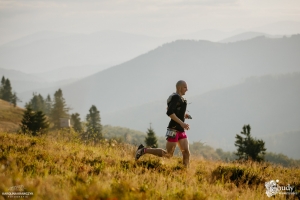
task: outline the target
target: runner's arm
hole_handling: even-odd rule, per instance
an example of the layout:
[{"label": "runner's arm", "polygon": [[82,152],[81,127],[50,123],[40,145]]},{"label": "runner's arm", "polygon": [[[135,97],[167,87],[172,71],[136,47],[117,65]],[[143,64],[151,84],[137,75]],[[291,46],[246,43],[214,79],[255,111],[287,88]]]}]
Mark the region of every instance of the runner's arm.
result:
[{"label": "runner's arm", "polygon": [[168,107],[168,110],[166,114],[173,120],[179,124],[182,128],[189,130],[189,125],[185,123],[177,117],[175,113],[176,107],[177,102],[180,100],[180,97],[176,95],[175,97],[174,95]]},{"label": "runner's arm", "polygon": [[182,126],[184,122],[183,122],[177,117],[175,113],[174,113],[169,116],[169,117],[176,122]]},{"label": "runner's arm", "polygon": [[176,113],[174,113],[169,116],[169,117],[176,122],[183,128],[187,130],[189,130],[189,125],[181,121],[175,114]]}]

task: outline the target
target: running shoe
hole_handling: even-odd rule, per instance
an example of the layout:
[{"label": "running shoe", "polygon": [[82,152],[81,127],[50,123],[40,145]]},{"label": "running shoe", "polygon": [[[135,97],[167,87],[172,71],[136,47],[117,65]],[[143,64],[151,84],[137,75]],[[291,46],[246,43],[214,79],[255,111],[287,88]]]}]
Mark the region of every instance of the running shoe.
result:
[{"label": "running shoe", "polygon": [[138,160],[144,153],[144,149],[145,147],[141,144],[140,144],[136,152],[135,159]]}]

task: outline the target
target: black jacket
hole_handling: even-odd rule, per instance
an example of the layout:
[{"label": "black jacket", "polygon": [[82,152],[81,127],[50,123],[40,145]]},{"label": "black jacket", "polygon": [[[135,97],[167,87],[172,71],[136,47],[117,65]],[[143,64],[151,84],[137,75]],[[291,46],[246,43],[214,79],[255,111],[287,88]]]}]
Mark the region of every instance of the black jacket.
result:
[{"label": "black jacket", "polygon": [[[169,116],[173,114],[174,113],[180,120],[184,122],[185,118],[185,114],[187,105],[187,101],[182,97],[175,93],[173,93],[169,98],[167,102],[168,106],[168,109],[166,114]],[[181,132],[184,132],[184,130],[178,123],[171,119],[169,123],[168,128],[174,129]]]}]

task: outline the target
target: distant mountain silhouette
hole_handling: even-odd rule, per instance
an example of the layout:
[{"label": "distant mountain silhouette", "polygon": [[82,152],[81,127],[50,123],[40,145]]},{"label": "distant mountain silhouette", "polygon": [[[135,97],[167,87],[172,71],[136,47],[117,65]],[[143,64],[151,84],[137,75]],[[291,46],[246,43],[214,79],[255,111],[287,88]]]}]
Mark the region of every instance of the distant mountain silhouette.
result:
[{"label": "distant mountain silhouette", "polygon": [[185,34],[173,37],[173,40],[177,40],[181,39],[188,40],[205,40],[213,42],[217,42],[224,39],[241,33],[242,32],[241,30],[239,31],[228,32],[220,31],[212,29],[203,29],[205,30],[198,31],[193,33]]},{"label": "distant mountain silhouette", "polygon": [[181,39],[205,40],[214,41],[218,41],[240,33],[240,31],[229,32],[225,32],[214,30],[203,30],[194,33],[167,37],[152,37],[116,31],[103,31],[90,34],[76,34],[59,32],[43,31],[0,45],[0,65],[2,68],[18,70],[28,73],[43,73],[48,71],[72,66],[75,67],[93,65],[104,66],[101,70],[108,66],[112,66],[126,61],[151,50],[165,43]]},{"label": "distant mountain silhouette", "polygon": [[105,70],[62,88],[66,98],[73,108],[81,113],[86,112],[92,104],[97,104],[97,108],[103,112],[110,112],[154,101],[163,98],[170,93],[174,91],[174,84],[180,79],[184,79],[190,84],[190,91],[191,95],[202,94],[215,88],[227,86],[241,82],[245,78],[252,76],[257,76],[275,73],[279,74],[299,71],[300,61],[300,34],[289,38],[275,39],[270,39],[261,37],[246,41],[229,44],[223,44],[204,41],[177,41],[165,45],[122,64]]},{"label": "distant mountain silhouette", "polygon": [[258,32],[262,32],[267,34],[278,35],[286,35],[299,34],[300,32],[300,22],[298,21],[280,21],[274,23],[263,25],[265,26],[255,27],[251,28],[252,31]]},{"label": "distant mountain silhouette", "polygon": [[[272,39],[261,37],[250,40],[233,43],[225,44],[202,41],[178,41],[166,44],[136,58],[122,64],[110,68],[71,84],[67,86],[62,86],[63,91],[67,101],[78,113],[85,113],[91,105],[96,104],[98,109],[102,112],[110,112],[138,105],[164,98],[164,97],[175,90],[174,85],[178,79],[185,79],[189,84],[191,95],[202,94],[210,90],[235,84],[250,76],[260,76],[266,74],[278,74],[299,71],[300,61],[300,35],[296,35],[289,38]],[[44,93],[52,93],[59,88],[54,88],[41,91]],[[23,99],[31,98],[32,92],[26,94],[22,94]]]},{"label": "distant mountain silhouette", "polygon": [[[31,97],[33,92],[39,90],[47,88],[55,88],[74,82],[79,79],[70,79],[70,78],[66,80],[54,81],[48,80],[46,76],[44,77],[38,74],[32,75],[34,74],[27,74],[16,70],[12,70],[4,69],[0,68],[0,79],[3,75],[4,76],[10,80],[13,88],[13,91],[17,92],[17,94],[22,93],[29,91]],[[28,95],[25,99],[27,99]]]},{"label": "distant mountain silhouette", "polygon": [[13,69],[30,73],[43,72],[68,66],[95,65],[113,65],[124,62],[152,49],[168,41],[163,38],[158,38],[132,34],[115,31],[102,31],[91,34],[71,34],[51,32],[45,32],[34,34],[0,46],[0,65],[7,69]]},{"label": "distant mountain silhouette", "polygon": [[252,39],[256,37],[263,36],[269,38],[280,38],[283,36],[275,36],[267,34],[266,34],[259,32],[243,32],[245,33],[241,33],[237,35],[232,36],[228,38],[224,39],[218,42],[224,43],[235,42],[247,40]]},{"label": "distant mountain silhouette", "polygon": [[13,41],[8,42],[0,46],[3,47],[20,47],[25,45],[29,45],[31,43],[43,40],[48,40],[72,35],[71,33],[58,32],[50,31],[42,31],[35,33],[18,39]]},{"label": "distant mountain silhouette", "polygon": [[94,74],[106,68],[111,67],[107,65],[83,65],[79,66],[74,66],[64,67],[57,69],[50,70],[42,73],[33,73],[31,74],[42,78],[46,81],[53,82],[70,80],[71,79],[80,79]]},{"label": "distant mountain silhouette", "polygon": [[24,73],[19,71],[0,68],[0,77],[1,79],[3,75],[4,76],[10,80],[14,91],[15,91],[18,93],[30,90],[34,90],[40,88],[49,86],[47,82],[46,84],[43,79],[37,76],[32,75]]},{"label": "distant mountain silhouette", "polygon": [[[268,151],[286,154],[295,158],[298,151],[294,153],[291,152],[298,148],[299,134],[281,134],[288,131],[300,130],[300,125],[299,121],[300,117],[300,73],[296,73],[287,75],[254,77],[248,79],[243,83],[222,89],[215,90],[198,96],[194,96],[186,99],[192,104],[188,104],[188,110],[193,119],[186,122],[190,124],[191,129],[187,132],[191,141],[201,141],[216,148],[222,148],[226,150],[235,150],[234,143],[235,139],[235,135],[240,133],[244,124],[250,124],[252,128],[251,133],[254,137],[260,138],[265,140]],[[102,118],[103,123],[108,124],[129,127],[136,130],[144,131],[150,121],[156,131],[157,135],[164,136],[169,119],[166,114],[166,97],[165,99],[107,114],[103,114]],[[288,150],[283,148],[283,146],[290,146]]]},{"label": "distant mountain silhouette", "polygon": [[300,159],[300,154],[299,156],[300,148],[299,142],[300,140],[300,130],[296,131],[284,132],[277,134],[262,136],[261,137],[265,142],[266,140],[266,147],[269,153],[270,152],[275,152],[284,154],[288,156],[289,157],[296,159]]},{"label": "distant mountain silhouette", "polygon": [[30,74],[25,73],[15,70],[6,69],[0,68],[0,75],[1,77],[4,76],[8,77],[11,81],[27,81],[42,82],[44,81],[41,77]]}]

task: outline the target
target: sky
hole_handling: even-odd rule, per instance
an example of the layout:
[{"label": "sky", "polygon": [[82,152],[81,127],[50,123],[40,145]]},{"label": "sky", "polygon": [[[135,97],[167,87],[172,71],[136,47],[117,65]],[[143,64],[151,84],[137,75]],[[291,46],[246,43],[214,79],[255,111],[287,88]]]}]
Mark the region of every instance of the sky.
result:
[{"label": "sky", "polygon": [[0,0],[0,44],[1,44],[41,31],[50,31],[74,33],[83,33],[87,34],[105,30],[114,30],[151,36],[165,37],[191,33],[208,29],[213,29],[221,31],[226,31],[245,30],[270,24],[285,21],[300,22],[300,0],[84,0],[86,1],[75,0]]}]

